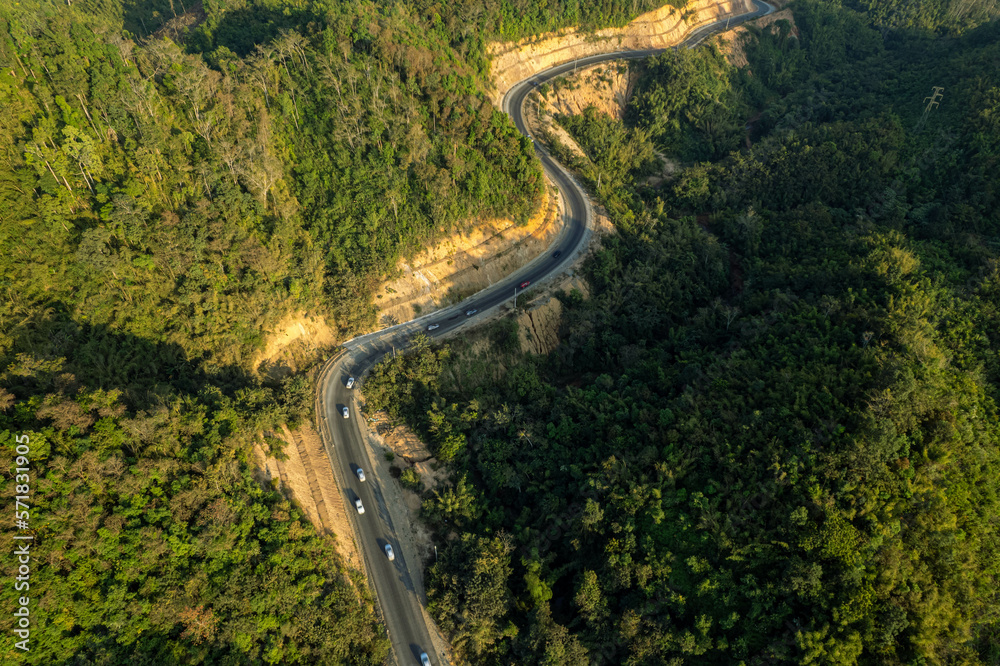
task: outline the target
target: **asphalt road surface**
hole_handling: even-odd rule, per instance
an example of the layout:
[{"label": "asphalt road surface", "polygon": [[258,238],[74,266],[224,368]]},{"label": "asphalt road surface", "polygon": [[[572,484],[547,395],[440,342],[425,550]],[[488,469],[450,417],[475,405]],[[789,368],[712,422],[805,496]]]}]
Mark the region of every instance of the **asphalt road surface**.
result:
[{"label": "asphalt road surface", "polygon": [[[345,342],[344,350],[329,362],[320,377],[319,406],[325,444],[364,558],[390,638],[395,659],[400,666],[418,664],[420,652],[427,652],[435,666],[444,663],[442,655],[435,655],[411,574],[422,563],[407,561],[362,436],[360,415],[355,407],[354,390],[346,387],[348,377],[359,378],[387,352],[405,347],[408,339],[421,330],[433,338],[446,337],[464,324],[471,324],[493,307],[514,298],[516,287],[527,280],[534,284],[560,272],[582,247],[590,212],[584,192],[568,173],[539,145],[535,149],[549,178],[556,184],[564,200],[565,228],[548,251],[516,273],[460,303],[409,322]],[[518,130],[528,135],[521,110],[526,96],[536,86],[577,68],[606,60],[649,57],[661,50],[613,52],[592,56],[546,70],[513,86],[504,98],[503,109],[511,115]],[[677,48],[692,48],[711,34],[774,11],[769,4],[756,0],[756,12],[709,24],[691,33]],[[359,515],[354,509],[355,498],[361,498],[366,513]],[[390,562],[384,550],[386,543],[393,547],[395,559]],[[361,482],[355,473],[359,466],[367,472],[365,482]],[[344,406],[350,411],[347,419],[342,416]],[[429,325],[438,327],[428,332]]]}]

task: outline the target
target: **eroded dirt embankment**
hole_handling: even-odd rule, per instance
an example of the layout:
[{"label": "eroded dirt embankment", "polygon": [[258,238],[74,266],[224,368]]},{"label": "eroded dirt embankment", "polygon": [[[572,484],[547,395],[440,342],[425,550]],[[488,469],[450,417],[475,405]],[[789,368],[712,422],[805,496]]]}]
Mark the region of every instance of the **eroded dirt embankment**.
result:
[{"label": "eroded dirt embankment", "polygon": [[524,310],[517,314],[519,342],[523,352],[541,355],[550,354],[560,343],[559,331],[562,317],[562,303],[553,295],[560,291],[568,293],[575,290],[585,299],[589,297],[589,285],[578,276],[571,276],[549,287],[533,298],[529,295],[529,300]]},{"label": "eroded dirt embankment", "polygon": [[309,315],[303,312],[295,312],[288,315],[271,330],[265,332],[266,337],[265,348],[252,360],[252,365],[262,377],[272,380],[279,380],[291,374],[301,371],[326,358],[336,346],[337,342],[335,332],[322,317]]},{"label": "eroded dirt embankment", "polygon": [[[579,115],[588,107],[593,107],[599,112],[618,120],[622,119],[639,77],[641,65],[629,60],[613,60],[581,68],[575,73],[570,73],[553,81],[550,85],[540,87],[529,94],[524,107],[526,122],[531,133],[552,148],[552,143],[556,141],[584,161],[590,160],[574,139],[555,119],[556,115]],[[662,164],[662,172],[648,177],[645,182],[654,185],[672,177],[679,167],[677,161],[657,152]],[[597,228],[610,233],[614,229],[598,213]]]},{"label": "eroded dirt embankment", "polygon": [[453,234],[409,261],[401,261],[399,266],[402,276],[381,285],[376,297],[380,326],[408,321],[423,314],[461,300],[498,281],[544,252],[562,228],[559,212],[559,199],[546,188],[540,208],[525,226],[517,226],[510,219],[485,223],[469,232]]},{"label": "eroded dirt embankment", "polygon": [[[567,115],[581,114],[588,107],[594,107],[597,111],[618,120],[622,119],[638,78],[636,68],[631,66],[629,62],[624,60],[616,60],[580,68],[577,73],[558,78],[549,85],[539,89],[545,93],[540,96],[547,109],[553,113]],[[532,107],[536,92],[529,97],[526,111],[536,111]]]},{"label": "eroded dirt embankment", "polygon": [[[723,53],[730,64],[737,67],[746,67],[748,63],[744,48],[751,34],[745,26],[740,26],[731,30],[723,32],[718,35]],[[788,21],[792,36],[799,37],[799,32],[794,20],[793,12],[789,9],[784,9],[762,17],[754,21],[755,28],[763,30],[768,26],[780,21]],[[771,2],[777,6],[781,6],[779,2]]]},{"label": "eroded dirt embankment", "polygon": [[606,62],[579,69],[576,73],[560,77],[549,84],[531,92],[526,101],[524,110],[526,123],[532,135],[549,143],[554,140],[566,147],[574,155],[585,158],[585,153],[567,131],[555,121],[554,116],[558,114],[570,116],[581,114],[587,107],[593,107],[598,111],[618,120],[622,118],[637,80],[636,69],[626,60]]},{"label": "eroded dirt embankment", "polygon": [[[346,512],[343,496],[334,478],[332,469],[318,433],[311,425],[306,424],[294,431],[283,425],[280,431],[261,433],[261,441],[253,446],[261,481],[268,483],[275,482],[279,490],[296,503],[304,512],[319,534],[332,538],[347,567],[365,576],[365,571]],[[283,460],[274,457],[271,447],[282,439]]]},{"label": "eroded dirt embankment", "polygon": [[492,61],[491,74],[496,90],[493,102],[499,106],[505,94],[515,83],[551,67],[587,56],[621,50],[638,50],[670,47],[676,45],[693,29],[702,24],[754,10],[750,0],[693,0],[682,10],[667,6],[641,15],[624,27],[601,30],[591,33],[569,29],[511,43],[505,42],[491,44],[488,49]]}]

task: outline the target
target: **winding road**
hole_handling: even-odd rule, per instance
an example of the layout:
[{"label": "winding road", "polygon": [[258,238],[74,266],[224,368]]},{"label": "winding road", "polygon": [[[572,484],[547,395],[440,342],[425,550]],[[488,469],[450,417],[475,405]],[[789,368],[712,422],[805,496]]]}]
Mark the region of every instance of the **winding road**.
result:
[{"label": "winding road", "polygon": [[[534,147],[549,179],[557,186],[563,199],[564,229],[548,251],[512,275],[460,303],[400,325],[356,338],[344,344],[341,352],[327,362],[318,380],[317,413],[324,444],[337,481],[346,499],[347,511],[383,616],[397,665],[419,664],[422,651],[428,653],[434,666],[446,663],[443,655],[435,654],[412,572],[417,572],[423,563],[409,560],[401,543],[379,479],[364,440],[362,418],[355,406],[354,389],[346,388],[349,376],[359,378],[390,350],[405,347],[409,338],[421,330],[433,338],[446,337],[514,296],[516,286],[528,280],[534,285],[561,272],[585,246],[592,214],[587,197],[576,180],[538,144]],[[663,49],[607,53],[583,58],[546,70],[513,86],[503,99],[503,110],[511,115],[518,130],[528,135],[521,108],[528,94],[536,86],[574,69],[606,60],[642,58],[661,52]],[[753,0],[756,11],[701,26],[675,48],[692,48],[713,33],[774,11],[773,6],[759,0]],[[359,497],[367,511],[361,516],[351,509]],[[383,550],[387,543],[392,546],[396,558],[391,562]],[[359,466],[367,473],[363,483],[355,473]],[[349,418],[342,417],[343,407],[349,408]],[[439,326],[431,332],[426,330],[431,323]]]}]

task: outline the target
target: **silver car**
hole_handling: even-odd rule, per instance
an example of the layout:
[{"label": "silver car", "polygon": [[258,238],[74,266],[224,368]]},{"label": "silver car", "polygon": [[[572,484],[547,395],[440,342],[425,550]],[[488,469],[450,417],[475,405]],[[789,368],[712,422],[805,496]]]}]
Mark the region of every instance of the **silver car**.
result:
[{"label": "silver car", "polygon": [[390,561],[394,561],[395,558],[393,550],[390,544],[386,544],[385,547],[385,552],[387,556]]},{"label": "silver car", "polygon": [[346,388],[348,389],[352,389],[355,383],[355,379],[353,377],[349,377],[346,384]]},{"label": "silver car", "polygon": [[420,655],[420,659],[421,663],[422,666],[431,666],[431,662],[428,655],[427,654],[422,652]]},{"label": "silver car", "polygon": [[363,506],[362,501],[360,498],[356,498],[354,503],[358,513],[360,514],[364,514],[365,510]]},{"label": "silver car", "polygon": [[342,410],[342,414],[345,419],[349,418],[349,411],[348,407],[344,406]]},{"label": "silver car", "polygon": [[366,479],[365,474],[362,468],[358,467],[356,471],[356,474],[358,478],[363,483]]},{"label": "silver car", "polygon": [[479,311],[476,309],[472,309],[465,312],[466,316],[471,316],[477,313]]},{"label": "silver car", "polygon": [[428,332],[436,329],[440,327],[440,325],[438,324],[432,324],[427,327]]}]

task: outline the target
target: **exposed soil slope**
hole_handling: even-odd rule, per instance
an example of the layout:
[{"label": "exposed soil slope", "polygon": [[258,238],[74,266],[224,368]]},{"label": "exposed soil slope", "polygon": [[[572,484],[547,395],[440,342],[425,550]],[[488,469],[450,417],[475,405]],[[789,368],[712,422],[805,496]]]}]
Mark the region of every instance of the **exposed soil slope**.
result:
[{"label": "exposed soil slope", "polygon": [[527,309],[517,315],[517,320],[519,325],[518,334],[522,351],[540,355],[548,354],[558,346],[562,311],[562,303],[551,295],[557,291],[569,292],[574,289],[580,292],[585,298],[589,297],[589,289],[587,283],[578,277],[570,277],[548,288],[541,294],[534,298],[530,298]]},{"label": "exposed soil slope", "polygon": [[[744,51],[746,40],[749,36],[749,31],[744,25],[719,34],[721,49],[729,63],[737,67],[746,67],[748,62]],[[791,34],[798,37],[798,29],[795,23],[792,11],[789,9],[785,9],[757,19],[754,23],[755,29],[762,29],[776,22],[784,20],[789,22],[792,30]]]},{"label": "exposed soil slope", "polygon": [[683,11],[667,6],[641,15],[624,27],[586,33],[571,29],[514,42],[493,43],[487,48],[492,58],[492,76],[496,91],[494,101],[498,106],[508,90],[517,82],[553,66],[586,56],[620,50],[667,48],[680,42],[688,32],[699,25],[729,16],[745,13],[753,9],[749,0],[692,0]]},{"label": "exposed soil slope", "polygon": [[335,333],[322,318],[306,315],[303,311],[284,318],[272,331],[266,331],[266,341],[265,348],[254,360],[252,365],[259,373],[272,379],[279,379],[292,373],[304,370],[316,362],[326,358],[337,343]]},{"label": "exposed soil slope", "polygon": [[286,460],[279,460],[271,454],[270,446],[258,444],[253,448],[265,483],[277,480],[279,489],[287,495],[300,506],[318,533],[334,538],[338,551],[352,569],[365,573],[347,516],[344,500],[335,480],[329,460],[323,448],[319,435],[311,425],[305,425],[293,432],[284,425],[279,433],[264,433],[265,437],[283,440]]},{"label": "exposed soil slope", "polygon": [[581,114],[587,107],[593,106],[600,112],[618,120],[622,119],[627,104],[637,79],[636,71],[628,61],[621,60],[601,63],[580,69],[576,74],[558,79],[545,89],[545,93],[542,97],[543,103],[549,111],[556,114],[573,115]]},{"label": "exposed soil slope", "polygon": [[525,226],[517,226],[510,220],[496,221],[485,224],[467,233],[454,234],[409,261],[400,261],[402,277],[382,284],[376,301],[380,325],[409,321],[421,314],[458,301],[486,287],[526,264],[544,251],[561,229],[558,198],[546,192],[544,202],[536,214]]}]

